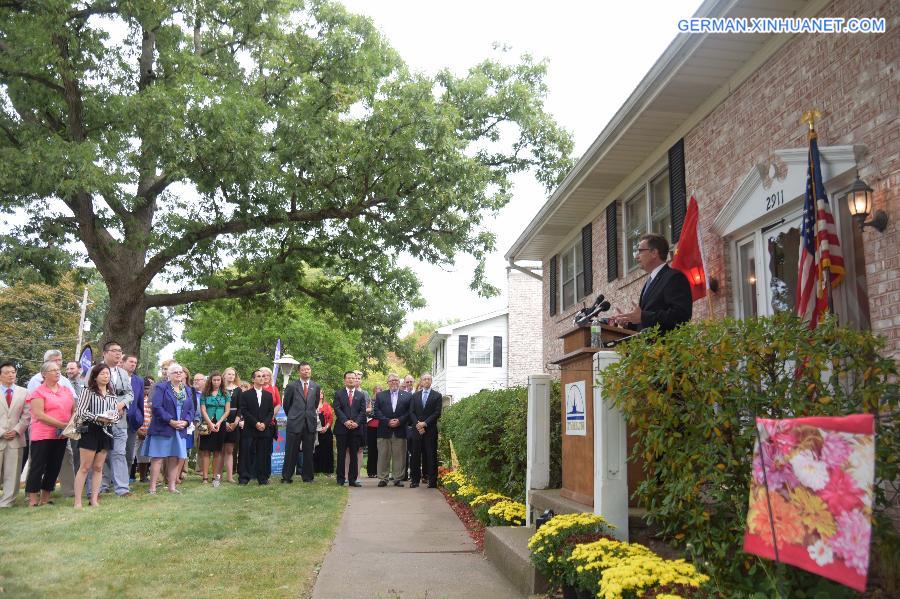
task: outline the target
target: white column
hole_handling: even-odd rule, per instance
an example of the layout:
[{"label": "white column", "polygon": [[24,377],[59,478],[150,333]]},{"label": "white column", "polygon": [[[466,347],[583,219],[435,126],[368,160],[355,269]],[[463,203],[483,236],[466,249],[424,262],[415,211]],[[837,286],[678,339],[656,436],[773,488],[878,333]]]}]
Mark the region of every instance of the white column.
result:
[{"label": "white column", "polygon": [[541,374],[533,374],[528,377],[527,434],[526,499],[526,526],[532,526],[531,514],[530,489],[545,489],[549,486],[550,464],[550,401],[552,380],[549,375]]},{"label": "white column", "polygon": [[593,412],[594,442],[594,513],[599,515],[615,526],[614,537],[627,542],[629,537],[628,526],[627,433],[625,420],[621,412],[607,401],[599,384],[599,373],[607,367],[621,359],[616,351],[605,350],[595,353],[593,360],[593,372],[595,385],[593,390],[594,406]]}]

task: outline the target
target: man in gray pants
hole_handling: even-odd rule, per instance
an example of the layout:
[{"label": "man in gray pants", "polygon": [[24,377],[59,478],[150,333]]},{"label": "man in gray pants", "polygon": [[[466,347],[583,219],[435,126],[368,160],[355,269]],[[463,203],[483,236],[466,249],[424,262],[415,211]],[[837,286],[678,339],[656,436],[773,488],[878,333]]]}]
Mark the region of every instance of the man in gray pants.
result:
[{"label": "man in gray pants", "polygon": [[123,353],[120,344],[114,341],[107,341],[103,347],[103,361],[110,369],[110,378],[109,387],[117,396],[117,402],[116,407],[120,414],[120,419],[113,427],[113,449],[109,452],[104,468],[103,483],[101,487],[101,492],[107,492],[112,486],[117,496],[129,498],[132,494],[129,487],[129,466],[126,455],[127,436],[128,437],[126,412],[128,407],[134,399],[134,394],[129,373],[119,366]]}]

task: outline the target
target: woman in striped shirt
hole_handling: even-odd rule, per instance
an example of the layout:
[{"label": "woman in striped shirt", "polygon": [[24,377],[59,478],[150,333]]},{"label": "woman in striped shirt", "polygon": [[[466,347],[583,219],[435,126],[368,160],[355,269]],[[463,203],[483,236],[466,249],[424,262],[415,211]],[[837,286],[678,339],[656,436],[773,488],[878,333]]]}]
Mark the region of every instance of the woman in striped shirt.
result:
[{"label": "woman in striped shirt", "polygon": [[90,372],[86,386],[81,391],[76,412],[76,422],[80,422],[83,431],[78,443],[80,455],[80,466],[75,478],[74,489],[75,493],[74,504],[75,508],[81,508],[85,481],[91,471],[90,506],[99,506],[99,495],[104,465],[108,451],[113,448],[113,433],[110,426],[119,421],[120,415],[116,409],[117,397],[114,390],[109,386],[111,372],[109,367],[102,363],[94,366]]}]

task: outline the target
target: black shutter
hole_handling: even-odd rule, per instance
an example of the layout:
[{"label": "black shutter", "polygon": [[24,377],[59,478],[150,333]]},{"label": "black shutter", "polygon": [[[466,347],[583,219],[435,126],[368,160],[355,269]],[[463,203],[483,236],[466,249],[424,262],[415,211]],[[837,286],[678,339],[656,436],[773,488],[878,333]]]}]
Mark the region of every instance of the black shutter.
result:
[{"label": "black shutter", "polygon": [[459,338],[458,360],[458,366],[467,366],[467,357],[468,335],[460,335]]},{"label": "black shutter", "polygon": [[583,267],[584,295],[592,294],[593,289],[592,276],[592,224],[588,224],[582,230],[582,249]]},{"label": "black shutter", "polygon": [[558,282],[557,256],[553,256],[549,262],[549,313],[551,316],[557,314]]},{"label": "black shutter", "polygon": [[502,355],[503,341],[501,336],[493,336],[493,367],[502,367]]},{"label": "black shutter", "polygon": [[617,202],[614,201],[606,207],[606,235],[607,257],[607,277],[609,282],[616,280],[618,277],[618,241],[617,218]]},{"label": "black shutter", "polygon": [[671,228],[671,236],[670,243],[675,244],[679,240],[686,210],[686,188],[684,146],[684,141],[682,137],[668,152],[669,170],[670,198]]}]

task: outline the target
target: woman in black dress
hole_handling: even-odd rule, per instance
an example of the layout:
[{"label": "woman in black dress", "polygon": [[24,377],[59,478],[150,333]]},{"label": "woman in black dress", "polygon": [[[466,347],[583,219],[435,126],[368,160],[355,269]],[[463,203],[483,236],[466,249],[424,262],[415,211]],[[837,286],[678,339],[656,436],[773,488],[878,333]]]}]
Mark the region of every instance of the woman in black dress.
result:
[{"label": "woman in black dress", "polygon": [[318,432],[318,442],[314,452],[314,472],[332,475],[335,469],[334,458],[334,443],[332,430],[332,426],[334,422],[334,412],[331,406],[325,399],[324,390],[320,390],[320,395],[317,413],[319,421]]},{"label": "woman in black dress", "polygon": [[225,433],[223,441],[223,456],[227,482],[234,483],[235,452],[240,445],[240,437],[241,433],[237,399],[240,393],[240,379],[233,367],[228,367],[223,372],[223,386],[226,392],[230,397],[229,411],[225,423]]}]

